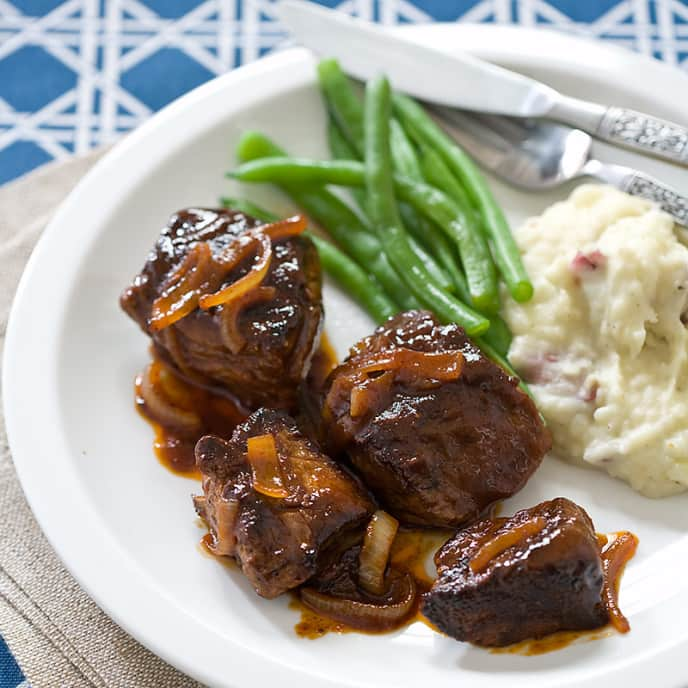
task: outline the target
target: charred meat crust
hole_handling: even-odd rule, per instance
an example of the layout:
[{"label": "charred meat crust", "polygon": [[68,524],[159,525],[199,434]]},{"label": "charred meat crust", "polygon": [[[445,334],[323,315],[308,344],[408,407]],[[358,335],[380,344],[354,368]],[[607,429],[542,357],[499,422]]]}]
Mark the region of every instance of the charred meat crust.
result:
[{"label": "charred meat crust", "polygon": [[[200,242],[208,242],[214,256],[219,255],[235,237],[262,223],[237,211],[190,208],[176,213],[162,231],[142,270],[121,296],[121,306],[153,340],[156,351],[182,375],[193,382],[230,393],[251,410],[263,405],[287,408],[295,407],[297,387],[307,372],[311,357],[318,344],[323,312],[321,297],[321,276],[318,255],[310,239],[300,236],[274,241],[271,265],[262,285],[276,289],[272,300],[247,305],[238,316],[238,327],[247,343],[241,351],[233,353],[223,344],[220,327],[223,305],[205,311],[198,309],[163,330],[152,332],[149,323],[153,303],[160,295],[165,280],[182,262],[191,249]],[[234,282],[247,272],[253,259],[249,256],[227,275],[226,284]]]},{"label": "charred meat crust", "polygon": [[[477,517],[487,506],[520,490],[538,466],[550,445],[550,438],[531,399],[518,388],[518,382],[482,354],[458,325],[442,326],[430,312],[410,311],[394,317],[352,348],[349,357],[331,373],[326,385],[320,435],[328,440],[330,451],[344,453],[386,510],[405,523],[441,527],[456,527]],[[459,378],[448,382],[412,382],[395,378],[389,389],[367,415],[351,418],[351,386],[346,379],[362,360],[385,356],[399,347],[429,353],[461,351],[465,362]]]},{"label": "charred meat crust", "polygon": [[[271,598],[302,584],[363,535],[366,524],[375,507],[365,489],[357,479],[318,450],[315,445],[301,434],[292,418],[282,411],[259,409],[237,428],[229,442],[209,435],[201,439],[196,448],[197,464],[203,475],[204,496],[195,500],[199,513],[209,524],[219,551],[233,555],[258,594]],[[289,494],[284,498],[269,497],[254,490],[251,468],[246,457],[248,438],[270,433],[275,439],[283,482]],[[237,504],[230,534],[222,542],[222,531],[218,529],[218,507],[228,502]]]},{"label": "charred meat crust", "polygon": [[[455,639],[485,646],[503,646],[530,638],[539,638],[561,630],[581,630],[601,627],[609,621],[608,613],[602,599],[603,573],[598,542],[589,515],[580,507],[566,498],[558,498],[518,512],[509,519],[484,519],[459,532],[439,550],[435,558],[439,576],[430,591],[423,596],[422,613],[441,630]],[[533,519],[540,519],[544,526],[541,530],[496,553],[486,566],[475,571],[470,564],[485,544]]]}]

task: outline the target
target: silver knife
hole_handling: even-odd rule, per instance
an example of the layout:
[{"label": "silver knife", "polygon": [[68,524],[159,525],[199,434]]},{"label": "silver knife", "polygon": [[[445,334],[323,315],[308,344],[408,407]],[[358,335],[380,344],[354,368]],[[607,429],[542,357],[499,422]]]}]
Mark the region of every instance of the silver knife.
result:
[{"label": "silver knife", "polygon": [[321,55],[336,57],[345,71],[355,77],[364,80],[384,72],[396,89],[421,99],[450,107],[523,117],[541,117],[561,122],[583,130],[597,138],[688,167],[688,128],[656,117],[620,107],[609,107],[564,95],[537,81],[466,54],[450,54],[391,33],[379,26],[303,0],[282,0],[277,6],[279,17],[297,41]]}]

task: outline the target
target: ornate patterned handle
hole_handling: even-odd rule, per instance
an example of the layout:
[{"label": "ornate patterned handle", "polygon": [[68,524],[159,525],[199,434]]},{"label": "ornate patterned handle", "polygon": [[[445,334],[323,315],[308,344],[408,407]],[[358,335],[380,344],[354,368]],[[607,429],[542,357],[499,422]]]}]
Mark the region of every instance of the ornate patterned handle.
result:
[{"label": "ornate patterned handle", "polygon": [[606,111],[599,125],[596,136],[611,143],[623,145],[643,152],[681,164],[688,164],[688,129],[677,124],[634,111],[616,107],[610,107]]},{"label": "ornate patterned handle", "polygon": [[621,189],[632,195],[642,197],[657,203],[665,211],[673,216],[676,222],[684,226],[688,226],[688,197],[682,196],[676,191],[653,178],[639,172],[633,172],[625,177],[620,185]]}]

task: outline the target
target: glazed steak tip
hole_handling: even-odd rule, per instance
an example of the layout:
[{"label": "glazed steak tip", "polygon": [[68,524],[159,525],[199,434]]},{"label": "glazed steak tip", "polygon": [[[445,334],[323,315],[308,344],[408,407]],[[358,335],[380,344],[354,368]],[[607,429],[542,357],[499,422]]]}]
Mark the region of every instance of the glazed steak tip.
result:
[{"label": "glazed steak tip", "polygon": [[[202,438],[197,445],[197,461],[203,476],[204,496],[196,499],[196,506],[209,525],[218,553],[234,556],[258,594],[271,598],[305,582],[342,547],[347,547],[356,533],[361,537],[374,506],[360,482],[319,451],[298,429],[293,419],[281,411],[260,409],[238,426],[229,442],[213,437]],[[247,443],[253,438],[272,436],[276,450],[280,480],[285,490],[284,497],[272,497],[258,491]]]},{"label": "glazed steak tip", "polygon": [[[323,426],[333,448],[345,451],[357,471],[385,508],[404,523],[454,528],[475,517],[490,504],[518,492],[539,465],[551,442],[532,400],[517,387],[518,381],[482,354],[457,324],[441,325],[429,311],[412,311],[397,315],[353,347],[348,358],[329,376],[324,395]],[[421,369],[428,368],[427,375],[409,376],[408,365],[397,370],[383,369],[401,351]],[[449,367],[451,353],[462,357],[460,374],[452,379]],[[360,371],[366,366],[375,372],[363,377]],[[434,374],[430,367],[444,366]]]},{"label": "glazed steak tip", "polygon": [[531,638],[539,638],[561,630],[581,630],[598,628],[608,623],[609,617],[602,599],[603,575],[599,547],[591,520],[583,509],[568,499],[559,498],[519,512],[509,519],[485,519],[458,533],[437,553],[438,578],[429,592],[423,596],[422,613],[442,631],[456,639],[486,646],[503,646]]},{"label": "glazed steak tip", "polygon": [[[194,249],[203,243],[207,244],[213,257],[217,258],[238,238],[261,224],[249,216],[226,209],[217,210],[191,208],[177,212],[162,231],[142,270],[122,295],[121,306],[153,340],[156,350],[183,375],[192,381],[227,391],[252,410],[264,404],[288,408],[296,404],[296,388],[307,372],[311,357],[318,343],[322,318],[321,275],[317,252],[309,238],[297,236],[274,241],[268,270],[260,285],[260,298],[250,299],[238,314],[231,315],[225,306],[219,305],[207,310],[196,309],[178,321],[157,332],[150,327],[153,304],[163,293],[170,278]],[[255,257],[250,254],[226,275],[224,284],[231,284],[247,274]],[[234,339],[238,338],[240,350],[233,350],[227,343],[227,328],[231,326]]]}]

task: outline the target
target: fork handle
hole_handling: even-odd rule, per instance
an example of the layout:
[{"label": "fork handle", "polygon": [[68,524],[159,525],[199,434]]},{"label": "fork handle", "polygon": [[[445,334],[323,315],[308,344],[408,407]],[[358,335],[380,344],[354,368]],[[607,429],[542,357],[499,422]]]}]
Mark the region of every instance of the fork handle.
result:
[{"label": "fork handle", "polygon": [[584,130],[596,138],[681,165],[688,166],[688,128],[675,123],[632,110],[618,107],[606,107],[578,99],[562,96],[556,100],[549,115],[553,118]]},{"label": "fork handle", "polygon": [[625,192],[651,201],[659,205],[661,209],[670,214],[679,225],[688,226],[688,198],[671,187],[648,175],[625,166],[602,163],[596,160],[590,160],[585,166],[583,171],[588,174],[615,186]]}]

